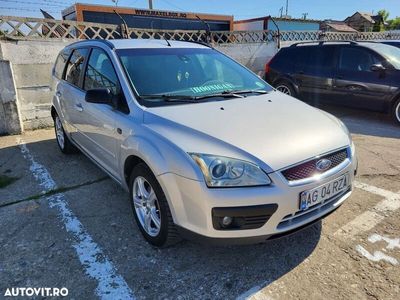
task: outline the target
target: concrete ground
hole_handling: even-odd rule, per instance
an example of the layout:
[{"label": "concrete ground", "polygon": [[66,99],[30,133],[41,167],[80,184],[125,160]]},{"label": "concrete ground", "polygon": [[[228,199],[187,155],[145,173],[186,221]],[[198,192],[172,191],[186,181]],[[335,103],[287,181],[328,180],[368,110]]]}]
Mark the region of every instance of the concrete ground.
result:
[{"label": "concrete ground", "polygon": [[27,132],[21,136],[0,137],[0,176],[16,180],[0,190],[0,299],[11,287],[68,287],[68,298],[81,299],[99,298],[176,299],[400,299],[400,127],[395,127],[386,116],[362,111],[324,107],[344,121],[352,132],[359,156],[359,172],[354,193],[342,207],[321,222],[293,235],[257,245],[223,247],[219,248],[183,242],[173,247],[161,250],[152,247],[144,241],[134,223],[128,195],[88,159],[81,154],[66,156],[59,153],[52,129]]}]

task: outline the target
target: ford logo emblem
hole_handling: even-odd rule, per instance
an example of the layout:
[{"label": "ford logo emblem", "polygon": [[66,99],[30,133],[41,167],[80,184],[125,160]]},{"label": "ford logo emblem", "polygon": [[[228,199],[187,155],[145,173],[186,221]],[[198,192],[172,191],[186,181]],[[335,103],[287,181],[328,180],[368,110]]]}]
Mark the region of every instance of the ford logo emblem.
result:
[{"label": "ford logo emblem", "polygon": [[331,160],[327,159],[322,159],[316,162],[316,166],[317,170],[321,172],[325,171],[329,169],[332,163]]}]

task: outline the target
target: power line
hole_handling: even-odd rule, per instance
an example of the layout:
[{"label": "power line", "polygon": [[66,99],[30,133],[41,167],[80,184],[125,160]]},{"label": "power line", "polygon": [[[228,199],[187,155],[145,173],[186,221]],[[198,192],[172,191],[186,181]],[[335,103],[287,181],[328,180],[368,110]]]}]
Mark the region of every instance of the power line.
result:
[{"label": "power line", "polygon": [[[5,10],[9,10],[26,11],[35,12],[39,12],[39,9],[29,9],[25,8],[11,7],[1,7],[0,5],[0,9]],[[60,11],[53,11],[50,10],[46,12],[56,13],[60,13]]]},{"label": "power line", "polygon": [[25,1],[11,0],[0,0],[0,2],[11,3],[25,4],[36,5],[44,6],[57,7],[66,7],[59,4],[42,3],[34,2]]}]

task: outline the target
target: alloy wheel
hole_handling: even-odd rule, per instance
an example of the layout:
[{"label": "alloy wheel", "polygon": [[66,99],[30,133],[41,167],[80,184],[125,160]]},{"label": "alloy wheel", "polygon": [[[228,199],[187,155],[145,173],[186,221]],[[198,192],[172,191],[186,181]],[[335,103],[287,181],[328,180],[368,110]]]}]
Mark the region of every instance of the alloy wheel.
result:
[{"label": "alloy wheel", "polygon": [[144,177],[138,176],[134,181],[133,186],[132,193],[135,211],[139,221],[142,227],[146,233],[153,237],[157,236],[159,234],[161,226],[161,219],[160,208],[158,200],[153,188],[150,184]]},{"label": "alloy wheel", "polygon": [[287,95],[291,95],[291,92],[289,87],[285,85],[278,85],[280,86],[276,87],[277,90]]}]

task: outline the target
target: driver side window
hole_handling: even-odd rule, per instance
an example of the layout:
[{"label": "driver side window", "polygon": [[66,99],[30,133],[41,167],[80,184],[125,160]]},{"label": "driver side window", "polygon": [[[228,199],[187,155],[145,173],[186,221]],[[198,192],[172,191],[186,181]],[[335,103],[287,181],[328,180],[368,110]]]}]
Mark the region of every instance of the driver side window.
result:
[{"label": "driver side window", "polygon": [[86,91],[91,89],[102,88],[108,88],[111,92],[117,99],[118,105],[118,109],[126,113],[130,112],[124,96],[116,73],[112,63],[107,54],[103,50],[94,48],[92,51],[88,62],[84,80],[84,90]]},{"label": "driver side window", "polygon": [[379,63],[379,59],[369,51],[361,48],[351,47],[342,47],[340,54],[340,62],[339,67],[341,70],[357,72],[371,72],[371,66],[374,64]]}]

